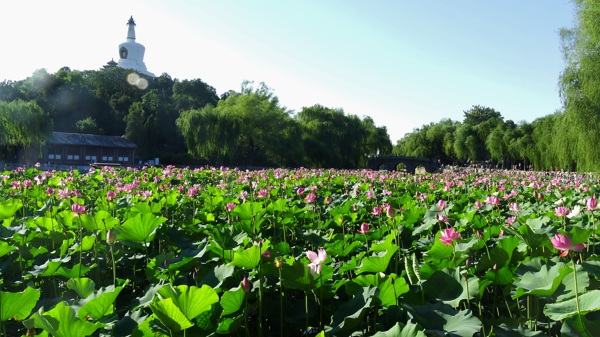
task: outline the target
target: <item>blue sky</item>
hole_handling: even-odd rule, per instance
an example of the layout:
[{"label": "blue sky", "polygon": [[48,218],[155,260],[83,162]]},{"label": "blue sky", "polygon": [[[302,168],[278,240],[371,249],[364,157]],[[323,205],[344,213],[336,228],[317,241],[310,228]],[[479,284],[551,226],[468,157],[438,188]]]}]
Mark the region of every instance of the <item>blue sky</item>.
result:
[{"label": "blue sky", "polygon": [[149,71],[158,75],[165,73],[176,79],[201,79],[216,89],[219,94],[232,89],[238,91],[243,80],[262,82],[274,90],[282,105],[298,113],[303,107],[318,104],[333,108],[341,108],[348,114],[372,117],[377,125],[386,127],[393,143],[415,128],[446,118],[461,121],[465,111],[478,104],[496,109],[507,119],[530,122],[562,108],[558,90],[558,78],[564,66],[560,51],[559,29],[572,27],[574,23],[574,6],[569,0],[489,0],[420,1],[395,0],[365,1],[351,0],[259,1],[109,0],[94,2],[69,0],[45,1],[22,0],[0,4],[0,43],[5,51],[0,56],[0,80],[22,80],[41,67],[53,73],[64,66],[79,70],[99,69],[112,58],[118,60],[118,44],[125,41],[127,32],[126,22],[132,14],[136,22],[137,41],[146,47],[145,62]]}]

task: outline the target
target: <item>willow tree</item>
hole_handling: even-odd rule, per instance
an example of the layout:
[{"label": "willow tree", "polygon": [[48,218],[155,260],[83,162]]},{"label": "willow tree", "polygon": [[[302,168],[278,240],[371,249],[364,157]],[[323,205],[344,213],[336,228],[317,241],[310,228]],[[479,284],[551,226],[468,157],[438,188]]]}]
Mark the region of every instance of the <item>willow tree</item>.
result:
[{"label": "willow tree", "polygon": [[4,148],[4,152],[13,152],[19,148],[34,148],[41,149],[41,145],[44,144],[51,134],[53,127],[52,121],[47,113],[34,102],[26,102],[22,100],[18,100],[7,103],[0,100],[0,146]]},{"label": "willow tree", "polygon": [[184,138],[189,154],[208,163],[218,165],[229,165],[236,164],[237,146],[240,135],[240,128],[241,122],[236,116],[223,113],[210,104],[201,109],[183,111],[176,122],[178,128]]},{"label": "willow tree", "polygon": [[[560,77],[560,90],[565,110],[565,117],[563,121],[562,133],[570,133],[575,143],[573,147],[575,152],[570,159],[563,153],[563,165],[568,163],[571,169],[576,165],[576,169],[580,171],[600,171],[600,153],[597,149],[597,145],[600,141],[600,130],[598,126],[600,122],[600,48],[600,2],[593,0],[574,0],[576,8],[575,28],[561,30],[561,37],[563,56],[566,65]],[[573,145],[570,141],[563,143]]]}]

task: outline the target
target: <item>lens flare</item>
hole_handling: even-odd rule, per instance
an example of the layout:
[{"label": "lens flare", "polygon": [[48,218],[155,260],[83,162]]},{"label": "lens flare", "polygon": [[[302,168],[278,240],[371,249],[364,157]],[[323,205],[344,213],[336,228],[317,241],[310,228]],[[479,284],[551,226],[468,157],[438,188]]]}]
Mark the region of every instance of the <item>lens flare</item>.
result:
[{"label": "lens flare", "polygon": [[131,73],[127,75],[127,81],[130,85],[135,86],[139,89],[143,90],[147,88],[149,83],[148,82],[145,78],[141,77],[136,73]]}]

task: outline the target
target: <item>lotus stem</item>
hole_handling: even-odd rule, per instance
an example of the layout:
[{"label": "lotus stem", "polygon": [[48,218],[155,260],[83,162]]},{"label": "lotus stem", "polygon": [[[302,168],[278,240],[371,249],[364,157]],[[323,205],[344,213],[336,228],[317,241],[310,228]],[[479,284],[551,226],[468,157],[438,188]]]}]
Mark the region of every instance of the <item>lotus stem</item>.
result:
[{"label": "lotus stem", "polygon": [[281,268],[278,268],[279,275],[280,291],[280,336],[283,336],[283,294],[282,275]]},{"label": "lotus stem", "polygon": [[576,273],[577,273],[575,260],[573,259],[572,261],[574,277],[575,292],[575,296],[577,312],[581,320],[581,312],[578,294],[578,284],[577,277]]},{"label": "lotus stem", "polygon": [[116,263],[114,257],[113,246],[111,243],[110,248],[111,259],[112,265],[113,279],[113,283],[115,287],[117,286],[116,279]]}]

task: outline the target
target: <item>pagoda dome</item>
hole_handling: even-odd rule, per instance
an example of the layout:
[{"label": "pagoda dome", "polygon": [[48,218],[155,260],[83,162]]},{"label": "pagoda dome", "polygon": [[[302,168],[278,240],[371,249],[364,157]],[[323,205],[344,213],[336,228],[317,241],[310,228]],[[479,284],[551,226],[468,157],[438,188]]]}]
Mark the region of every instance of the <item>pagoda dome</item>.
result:
[{"label": "pagoda dome", "polygon": [[155,75],[147,70],[146,66],[143,60],[145,52],[145,48],[142,44],[135,42],[135,22],[132,16],[131,16],[127,23],[128,29],[127,40],[119,45],[119,60],[116,66],[123,68],[132,69],[149,76],[154,77]]}]

